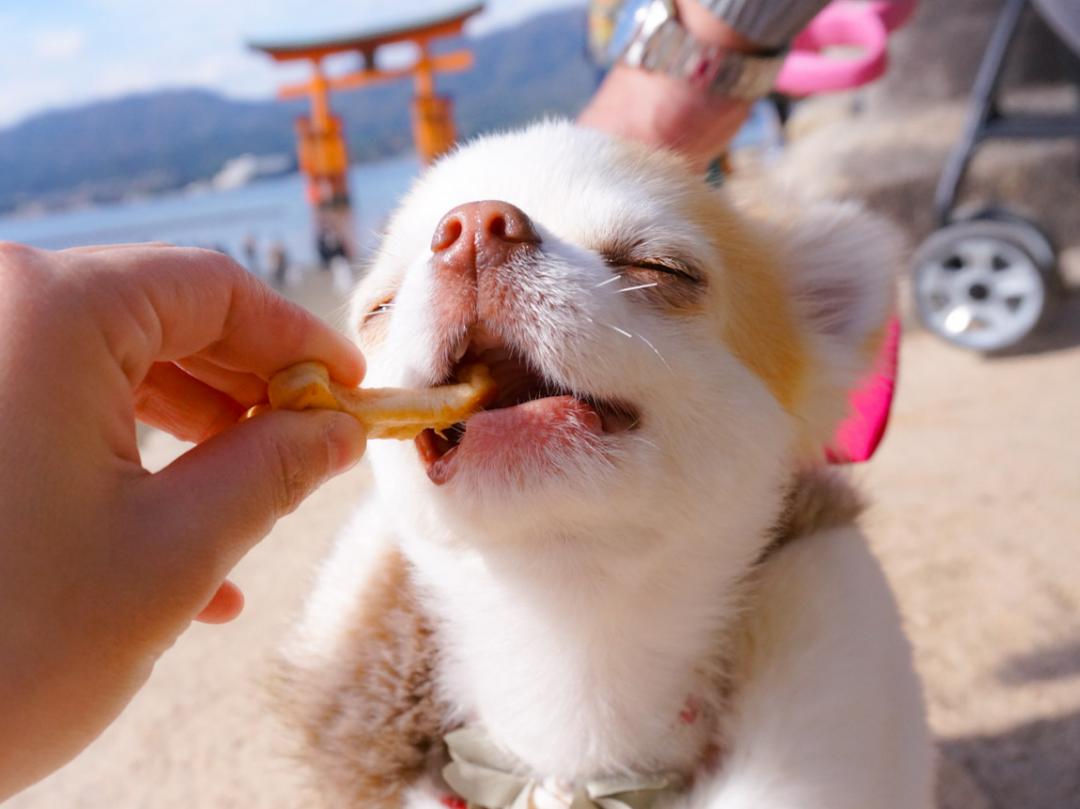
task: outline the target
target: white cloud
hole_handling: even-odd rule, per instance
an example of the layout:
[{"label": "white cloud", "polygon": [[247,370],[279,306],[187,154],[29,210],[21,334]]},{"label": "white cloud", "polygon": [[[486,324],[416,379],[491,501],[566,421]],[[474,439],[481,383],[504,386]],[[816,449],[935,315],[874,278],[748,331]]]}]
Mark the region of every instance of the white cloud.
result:
[{"label": "white cloud", "polygon": [[79,55],[83,50],[86,40],[85,34],[82,30],[73,28],[40,31],[33,39],[33,52],[42,59],[50,61],[67,61]]},{"label": "white cloud", "polygon": [[29,78],[15,82],[0,95],[0,126],[7,126],[39,111],[78,104],[88,98],[77,88],[73,88],[70,82],[65,79],[52,76],[41,76]]},{"label": "white cloud", "polygon": [[[133,71],[126,66],[117,64],[109,64],[98,69],[93,81],[89,84],[85,93],[85,98],[104,98],[146,91],[167,83],[160,76],[156,76],[148,71]],[[79,97],[80,102],[84,99]]]},{"label": "white cloud", "polygon": [[[381,0],[301,0],[265,0],[260,4],[224,3],[219,0],[173,0],[167,3],[148,3],[144,0],[98,0],[88,5],[81,2],[21,6],[17,15],[10,6],[0,7],[0,29],[5,35],[5,47],[0,49],[0,76],[21,76],[20,82],[9,82],[0,96],[0,126],[5,126],[40,110],[83,103],[130,92],[188,85],[208,87],[238,97],[270,97],[278,85],[303,79],[309,71],[305,63],[278,64],[247,49],[245,42],[261,31],[287,32],[295,36],[306,28],[321,32],[367,24],[394,15],[436,11],[461,5],[467,0],[396,0],[396,6]],[[469,24],[473,34],[484,34],[538,12],[573,5],[583,5],[586,0],[487,0],[487,9]],[[380,61],[388,67],[411,60],[410,48],[380,53]],[[62,25],[49,24],[58,17],[50,11],[65,6]]]},{"label": "white cloud", "polygon": [[587,0],[488,0],[485,11],[476,17],[469,29],[476,34],[485,34],[494,29],[518,23],[529,17],[543,12],[570,7],[585,7]]}]

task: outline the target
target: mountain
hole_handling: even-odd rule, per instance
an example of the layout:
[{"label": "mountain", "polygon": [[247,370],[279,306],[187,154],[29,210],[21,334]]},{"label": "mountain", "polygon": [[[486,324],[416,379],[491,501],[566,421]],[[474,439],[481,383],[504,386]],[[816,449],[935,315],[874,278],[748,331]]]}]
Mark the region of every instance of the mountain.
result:
[{"label": "mountain", "polygon": [[[207,90],[187,89],[160,91],[42,113],[0,132],[0,212],[31,202],[47,205],[115,199],[130,193],[172,189],[215,174],[228,159],[245,152],[257,155],[294,151],[293,120],[307,109],[305,102],[235,100]],[[585,57],[583,9],[550,12],[467,42],[475,54],[475,67],[463,73],[441,76],[439,90],[454,96],[459,133],[465,137],[490,129],[509,126],[547,115],[573,115],[589,96],[596,80],[594,70]],[[355,92],[334,94],[333,105],[344,121],[353,160],[376,160],[412,148],[409,105],[412,82],[401,81]]]},{"label": "mountain", "polygon": [[261,153],[290,150],[290,119],[296,111],[266,103],[233,101],[206,91],[184,90],[133,96],[78,108],[41,114],[0,133],[0,209],[32,199],[47,201],[68,196],[108,199],[132,191],[153,191],[176,187],[216,172],[228,158],[247,151]]}]

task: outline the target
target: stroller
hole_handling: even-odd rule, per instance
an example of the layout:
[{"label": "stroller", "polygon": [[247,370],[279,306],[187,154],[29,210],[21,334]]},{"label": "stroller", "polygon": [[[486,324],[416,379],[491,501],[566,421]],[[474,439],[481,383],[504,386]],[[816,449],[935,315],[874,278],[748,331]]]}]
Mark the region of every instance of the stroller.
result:
[{"label": "stroller", "polygon": [[[931,331],[951,343],[970,350],[991,353],[1017,345],[1048,320],[1063,293],[1054,246],[1040,227],[1006,208],[995,205],[961,213],[954,205],[975,149],[985,140],[996,138],[1080,138],[1080,110],[1068,115],[1004,115],[997,104],[1001,70],[1023,14],[1031,7],[1067,47],[1080,57],[1080,0],[1005,0],[980,66],[973,89],[968,120],[963,135],[949,156],[935,194],[935,215],[940,228],[920,246],[913,259],[913,292],[919,317]],[[1080,92],[1080,76],[1073,77]]]}]

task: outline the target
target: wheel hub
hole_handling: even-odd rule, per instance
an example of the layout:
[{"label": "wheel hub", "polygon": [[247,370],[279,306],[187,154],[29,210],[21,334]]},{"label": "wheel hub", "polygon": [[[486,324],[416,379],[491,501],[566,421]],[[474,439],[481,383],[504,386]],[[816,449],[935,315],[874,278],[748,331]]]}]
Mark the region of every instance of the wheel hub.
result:
[{"label": "wheel hub", "polygon": [[1040,268],[1033,257],[1004,233],[979,232],[999,223],[973,222],[952,226],[931,238],[916,260],[914,290],[922,319],[930,329],[954,343],[981,351],[992,351],[1016,343],[1028,334],[1039,321],[1046,299],[1045,285]]}]

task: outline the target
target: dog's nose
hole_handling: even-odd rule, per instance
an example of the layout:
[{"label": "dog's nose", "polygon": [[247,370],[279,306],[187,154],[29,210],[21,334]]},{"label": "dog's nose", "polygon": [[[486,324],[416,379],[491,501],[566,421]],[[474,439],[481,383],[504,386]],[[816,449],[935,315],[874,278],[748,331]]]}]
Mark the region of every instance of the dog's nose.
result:
[{"label": "dog's nose", "polygon": [[471,273],[504,265],[516,252],[541,243],[541,239],[529,217],[517,207],[507,202],[498,200],[482,200],[459,205],[445,214],[435,229],[430,247],[437,260],[448,269],[462,273]]}]

